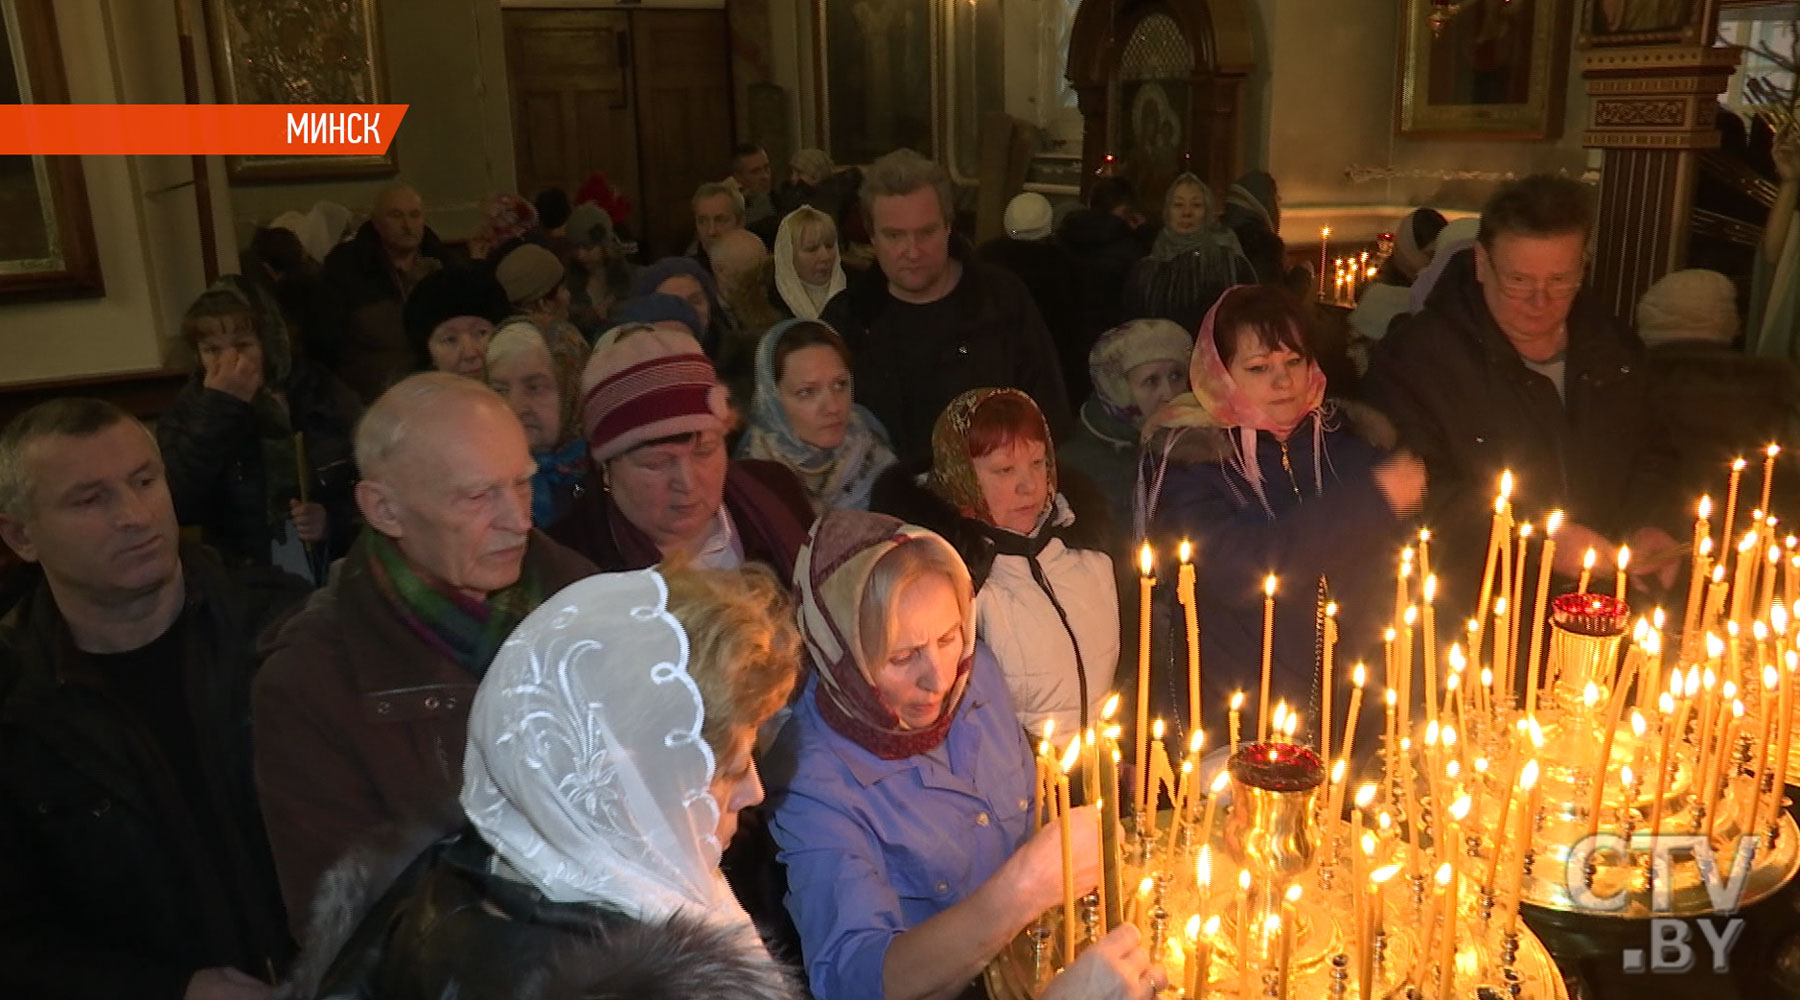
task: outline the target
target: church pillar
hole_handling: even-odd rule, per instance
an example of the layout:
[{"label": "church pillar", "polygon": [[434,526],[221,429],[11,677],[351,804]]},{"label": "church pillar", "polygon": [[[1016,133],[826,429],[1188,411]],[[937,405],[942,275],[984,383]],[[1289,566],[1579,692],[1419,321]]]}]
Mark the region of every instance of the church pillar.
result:
[{"label": "church pillar", "polygon": [[1638,298],[1657,278],[1686,265],[1690,219],[1701,151],[1718,147],[1717,102],[1740,58],[1736,47],[1670,45],[1649,47],[1594,47],[1583,54],[1582,69],[1590,101],[1584,147],[1603,149],[1595,257],[1590,280],[1618,318],[1630,321]]}]

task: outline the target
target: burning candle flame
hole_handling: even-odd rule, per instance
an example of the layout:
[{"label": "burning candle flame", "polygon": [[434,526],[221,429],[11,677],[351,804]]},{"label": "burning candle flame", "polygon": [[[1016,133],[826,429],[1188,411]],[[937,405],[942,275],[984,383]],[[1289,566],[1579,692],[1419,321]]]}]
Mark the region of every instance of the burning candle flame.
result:
[{"label": "burning candle flame", "polygon": [[1367,671],[1366,665],[1359,661],[1355,666],[1352,677],[1354,685],[1359,688],[1363,687],[1366,681]]},{"label": "burning candle flame", "polygon": [[1504,470],[1500,482],[1500,496],[1504,499],[1509,499],[1513,491],[1514,483],[1513,473],[1509,470]]},{"label": "burning candle flame", "polygon": [[1450,864],[1447,862],[1440,865],[1435,876],[1435,880],[1439,886],[1447,886],[1451,879],[1453,871]]},{"label": "burning candle flame", "polygon": [[1245,696],[1242,691],[1237,691],[1231,697],[1229,703],[1229,708],[1234,711],[1239,710],[1243,703]]},{"label": "burning candle flame", "polygon": [[1521,772],[1520,779],[1520,790],[1528,792],[1536,784],[1539,774],[1539,767],[1537,759],[1533,758],[1527,762]]},{"label": "burning candle flame", "polygon": [[1621,545],[1618,550],[1616,560],[1616,565],[1619,572],[1627,572],[1631,558],[1631,551],[1629,545]]},{"label": "burning candle flame", "polygon": [[1120,695],[1115,692],[1108,699],[1104,704],[1101,715],[1103,719],[1110,720],[1115,714],[1119,706],[1120,700]]},{"label": "burning candle flame", "polygon": [[1165,729],[1165,725],[1163,720],[1159,718],[1154,721],[1152,728],[1152,735],[1154,739],[1160,740],[1164,737]]},{"label": "burning candle flame", "polygon": [[1184,564],[1190,563],[1192,550],[1191,544],[1187,539],[1183,539],[1179,544],[1178,553],[1179,561]]},{"label": "burning candle flame", "polygon": [[1358,810],[1369,808],[1378,792],[1374,783],[1364,783],[1357,791],[1353,797],[1353,803]]},{"label": "burning candle flame", "polygon": [[1153,555],[1151,547],[1146,541],[1139,550],[1139,562],[1140,572],[1143,577],[1151,577],[1153,568]]},{"label": "burning candle flame", "polygon": [[1582,563],[1584,570],[1592,570],[1597,562],[1597,553],[1594,548],[1589,547],[1584,554]]},{"label": "burning candle flame", "polygon": [[1275,575],[1271,574],[1265,577],[1264,586],[1265,597],[1272,598],[1276,592],[1277,582]]},{"label": "burning candle flame", "polygon": [[1470,795],[1464,793],[1449,810],[1450,814],[1455,821],[1460,822],[1469,814],[1472,807],[1472,799]]},{"label": "burning candle flame", "polygon": [[1389,864],[1375,870],[1370,876],[1370,881],[1377,885],[1383,884],[1392,879],[1399,871],[1401,867],[1397,864]]},{"label": "burning candle flame", "polygon": [[1630,723],[1634,736],[1640,738],[1644,736],[1647,727],[1645,719],[1639,711],[1633,710],[1631,714],[1631,718]]},{"label": "burning candle flame", "polygon": [[1204,729],[1196,729],[1192,735],[1189,742],[1189,753],[1196,755],[1200,752],[1204,744]]},{"label": "burning candle flame", "polygon": [[1703,521],[1709,520],[1711,512],[1711,500],[1709,495],[1703,495],[1698,506],[1698,518]]},{"label": "burning candle flame", "polygon": [[1338,613],[1338,604],[1334,601],[1329,601],[1324,610],[1326,617],[1331,618],[1335,618]]},{"label": "burning candle flame", "polygon": [[1082,748],[1082,741],[1077,739],[1071,741],[1063,756],[1060,765],[1062,771],[1065,775],[1071,773],[1079,760]]}]

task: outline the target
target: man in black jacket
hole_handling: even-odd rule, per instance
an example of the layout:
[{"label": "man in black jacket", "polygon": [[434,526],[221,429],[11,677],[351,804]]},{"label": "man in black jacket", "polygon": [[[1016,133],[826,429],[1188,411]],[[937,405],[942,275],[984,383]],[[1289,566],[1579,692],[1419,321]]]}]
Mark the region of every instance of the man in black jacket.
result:
[{"label": "man in black jacket", "polygon": [[1586,189],[1571,179],[1536,174],[1501,188],[1483,209],[1478,244],[1453,258],[1422,310],[1382,341],[1363,384],[1366,396],[1394,420],[1403,440],[1426,461],[1431,481],[1427,520],[1445,541],[1444,585],[1451,593],[1472,598],[1478,587],[1493,499],[1504,469],[1515,473],[1517,519],[1538,521],[1554,507],[1566,513],[1558,534],[1555,569],[1572,578],[1589,546],[1597,550],[1606,573],[1618,543],[1630,540],[1633,572],[1670,583],[1678,546],[1661,526],[1686,499],[1672,495],[1670,454],[1647,392],[1642,343],[1612,320],[1596,296],[1582,289],[1590,216]]},{"label": "man in black jacket", "polygon": [[290,946],[252,783],[249,699],[256,632],[307,592],[302,580],[265,569],[230,575],[207,549],[182,547],[157,447],[146,428],[115,407],[91,399],[63,399],[41,405],[16,418],[0,437],[0,537],[37,572],[36,584],[0,626],[0,996],[27,997],[261,1000]]},{"label": "man in black jacket", "polygon": [[989,386],[1018,388],[1032,396],[1060,442],[1072,423],[1055,346],[1025,285],[1011,273],[951,248],[952,190],[944,168],[905,148],[877,159],[866,174],[860,196],[879,266],[856,279],[828,303],[822,318],[844,336],[852,350],[858,400],[882,421],[901,460],[927,456],[935,419],[952,399],[969,389]]},{"label": "man in black jacket", "polygon": [[323,264],[322,279],[332,303],[332,327],[337,341],[328,347],[330,366],[366,405],[378,397],[388,386],[415,369],[415,353],[408,340],[404,320],[404,304],[422,279],[453,262],[450,251],[425,223],[425,210],[420,196],[408,186],[397,184],[384,188],[377,196],[369,218],[350,240],[334,248]]}]

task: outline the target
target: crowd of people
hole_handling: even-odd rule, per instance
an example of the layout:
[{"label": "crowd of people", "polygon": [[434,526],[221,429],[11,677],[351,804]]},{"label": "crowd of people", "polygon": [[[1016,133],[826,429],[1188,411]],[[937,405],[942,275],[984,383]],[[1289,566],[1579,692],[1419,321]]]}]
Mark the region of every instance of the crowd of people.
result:
[{"label": "crowd of people", "polygon": [[[1340,604],[1340,665],[1379,651],[1396,550],[1429,524],[1445,604],[1472,599],[1494,483],[1510,468],[1520,509],[1566,511],[1554,571],[1572,580],[1583,550],[1631,541],[1633,586],[1656,595],[1673,586],[1686,491],[1725,454],[1776,436],[1792,418],[1793,372],[1737,354],[1733,289],[1695,271],[1673,274],[1646,296],[1636,333],[1609,317],[1583,283],[1593,227],[1588,191],[1577,181],[1537,175],[1503,185],[1469,223],[1424,208],[1398,223],[1395,251],[1352,317],[1318,306],[1283,251],[1275,179],[1247,174],[1220,199],[1191,173],[1173,181],[1153,224],[1123,178],[1103,177],[1062,219],[1042,195],[1023,193],[1005,211],[1006,235],[978,248],[961,237],[947,171],[908,149],[852,171],[803,150],[778,186],[766,151],[736,149],[730,179],[696,190],[691,251],[646,263],[628,237],[629,202],[597,177],[575,195],[495,196],[466,248],[434,235],[417,192],[390,186],[347,240],[344,215],[319,208],[257,232],[238,274],[197,295],[181,326],[198,366],[154,428],[97,399],[61,398],[26,411],[0,431],[0,537],[20,561],[0,639],[0,993],[85,998],[523,997],[951,998],[980,995],[980,970],[1062,893],[1063,845],[1031,816],[1033,747],[1048,722],[1059,745],[1089,726],[1135,660],[1135,545],[1195,545],[1208,717],[1192,720],[1161,638],[1152,698],[1177,731],[1222,731],[1228,694],[1256,683],[1266,575],[1282,581],[1271,652],[1277,688],[1303,707],[1318,675],[1316,609]],[[1147,997],[1167,980],[1128,924],[1105,936],[1051,983],[1046,998]],[[1759,399],[1739,420],[1677,426],[1662,385],[1673,377],[1688,391]],[[1073,812],[1077,890],[1098,880],[1097,812]],[[1715,359],[1703,384],[1643,342]]]}]

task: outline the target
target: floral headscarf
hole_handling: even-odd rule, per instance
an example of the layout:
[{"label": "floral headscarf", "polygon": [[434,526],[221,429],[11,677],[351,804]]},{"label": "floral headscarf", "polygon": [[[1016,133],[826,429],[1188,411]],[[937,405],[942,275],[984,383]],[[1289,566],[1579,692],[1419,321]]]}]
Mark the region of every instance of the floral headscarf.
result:
[{"label": "floral headscarf", "polygon": [[[1197,427],[1223,430],[1235,439],[1231,464],[1247,480],[1265,510],[1269,511],[1255,454],[1257,431],[1286,435],[1325,405],[1326,377],[1316,361],[1309,361],[1303,393],[1307,405],[1301,417],[1290,425],[1279,424],[1248,398],[1232,377],[1214,342],[1217,314],[1230,297],[1251,286],[1231,287],[1208,311],[1195,342],[1189,372],[1191,392],[1177,396],[1145,422],[1141,436],[1147,444],[1156,433],[1167,428],[1175,432],[1167,436],[1155,480],[1139,507],[1147,520],[1173,445],[1182,434]],[[1322,475],[1317,459],[1322,446],[1322,424],[1314,422],[1315,475]]]},{"label": "floral headscarf", "polygon": [[489,249],[496,249],[524,235],[537,225],[538,218],[535,206],[518,194],[499,192],[491,195],[482,202],[480,208],[482,222],[478,238],[484,240]]},{"label": "floral headscarf", "polygon": [[929,489],[964,515],[991,524],[992,516],[976,476],[968,440],[970,426],[977,411],[987,402],[997,397],[1008,396],[1023,400],[1037,417],[1045,447],[1048,481],[1044,511],[1050,510],[1057,494],[1056,457],[1048,426],[1035,402],[1025,393],[1017,389],[988,387],[969,390],[955,398],[935,422],[932,435],[932,468],[927,481]]},{"label": "floral headscarf", "polygon": [[934,750],[943,743],[965,692],[973,658],[976,630],[973,599],[965,604],[963,628],[964,646],[955,681],[936,722],[924,729],[903,729],[897,715],[882,699],[873,682],[870,666],[862,657],[861,609],[870,574],[883,555],[903,544],[935,544],[954,554],[948,543],[934,533],[887,516],[857,511],[828,511],[813,527],[796,561],[794,584],[799,605],[798,622],[812,671],[818,680],[814,696],[822,718],[834,731],[884,760],[897,760]]},{"label": "floral headscarf", "polygon": [[737,449],[737,457],[774,461],[793,469],[808,494],[815,513],[836,507],[866,509],[875,478],[896,461],[884,429],[876,418],[863,407],[852,404],[843,442],[828,451],[799,439],[781,401],[773,358],[783,336],[797,324],[816,320],[791,319],[773,325],[761,340],[755,355],[754,391],[750,425]]}]

